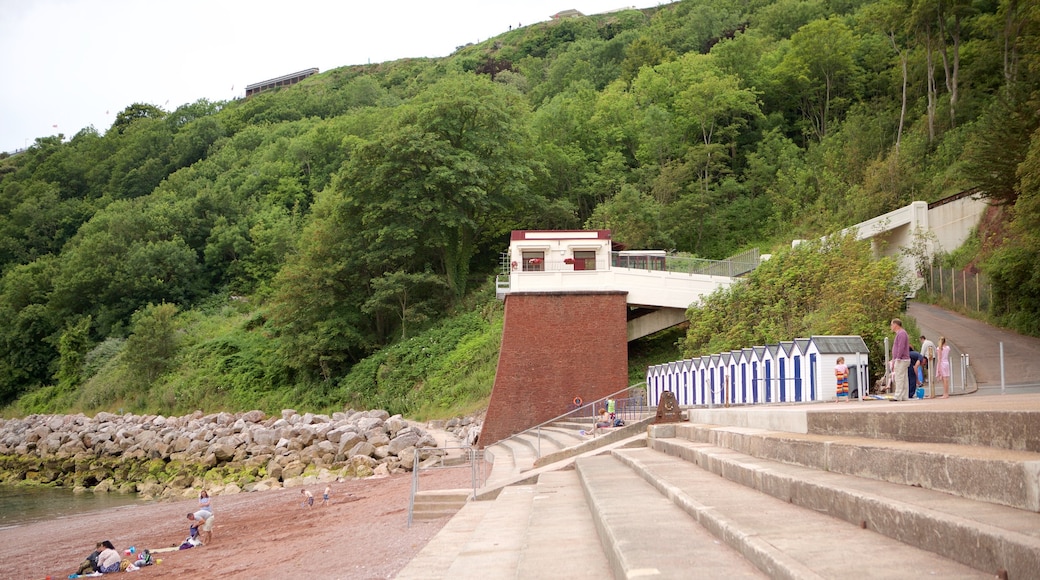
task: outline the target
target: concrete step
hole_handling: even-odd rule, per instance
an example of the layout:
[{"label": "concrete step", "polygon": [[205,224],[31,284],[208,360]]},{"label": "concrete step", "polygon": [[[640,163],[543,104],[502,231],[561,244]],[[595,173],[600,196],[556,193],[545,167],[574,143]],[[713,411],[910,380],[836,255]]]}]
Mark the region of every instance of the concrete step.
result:
[{"label": "concrete step", "polygon": [[768,578],[766,574],[757,569],[736,551],[719,543],[709,532],[684,513],[681,508],[660,493],[612,456],[578,457],[575,466],[596,524],[600,541],[610,563],[614,578],[658,577],[663,578]]},{"label": "concrete step", "polygon": [[[1040,514],[1019,509],[959,497],[928,489],[873,480],[756,458],[733,450],[676,438],[650,437],[648,448],[661,453],[650,456],[678,471],[683,468],[695,473],[701,483],[739,484],[818,515],[826,515],[875,532],[886,537],[992,574],[1001,569],[1007,570],[1012,578],[1028,578],[1040,569]],[[663,477],[658,471],[648,471],[646,477]],[[664,453],[671,457],[666,463],[660,458]],[[622,459],[628,451],[616,452]],[[703,470],[713,476],[700,475]]]},{"label": "concrete step", "polygon": [[917,547],[915,542],[902,542],[799,505],[793,504],[715,475],[679,458],[647,448],[615,451],[613,455],[705,528],[772,578],[901,578],[912,577],[963,578],[992,578],[992,572],[986,573]]},{"label": "concrete step", "polygon": [[675,436],[688,440],[731,449],[754,457],[900,484],[923,487],[969,498],[1034,511],[1040,511],[1040,453],[964,445],[910,442],[847,436],[786,433],[758,429],[688,424],[676,424]]},{"label": "concrete step", "polygon": [[516,475],[510,479],[494,481],[477,490],[476,497],[478,501],[494,500],[505,487],[516,485],[532,485],[537,483],[539,476],[546,473],[573,468],[574,461],[576,457],[586,456],[609,453],[612,449],[627,447],[645,447],[647,437],[645,431],[617,440],[610,440],[603,438],[588,441],[585,445],[567,450],[568,452],[575,450],[573,454],[569,453],[565,456],[550,464],[537,466],[533,469]]},{"label": "concrete step", "polygon": [[546,432],[550,433],[558,439],[561,443],[565,443],[564,447],[569,447],[580,443],[584,441],[585,437],[579,434],[579,430],[575,430],[571,429],[552,426],[547,426],[542,428],[542,432]]},{"label": "concrete step", "polygon": [[447,577],[448,570],[457,556],[468,542],[484,517],[494,506],[494,502],[469,502],[456,513],[396,577],[397,580],[441,580]]},{"label": "concrete step", "polygon": [[491,463],[491,471],[484,486],[492,486],[501,481],[505,481],[513,478],[519,471],[516,466],[512,447],[504,443],[500,442],[488,447],[485,451],[485,457],[491,456],[493,460]]},{"label": "concrete step", "polygon": [[581,454],[611,445],[615,443],[641,434],[645,435],[647,427],[654,420],[653,416],[639,421],[627,424],[622,427],[599,430],[595,436],[581,436],[584,440],[580,443],[553,453],[545,454],[536,460],[534,466],[539,467],[550,465],[557,462],[575,457]]},{"label": "concrete step", "polygon": [[473,489],[446,489],[444,490],[432,490],[420,491],[416,493],[413,506],[413,519],[425,520],[452,516],[462,508],[473,494]]},{"label": "concrete step", "polygon": [[528,529],[515,578],[555,578],[599,580],[611,577],[610,568],[596,532],[594,521],[574,470],[545,473],[539,476]]},{"label": "concrete step", "polygon": [[557,440],[549,434],[544,432],[538,433],[532,431],[519,434],[513,437],[510,441],[518,441],[528,446],[534,454],[535,458],[558,451],[567,446],[559,444]]},{"label": "concrete step", "polygon": [[530,523],[536,489],[534,485],[508,487],[503,490],[477,526],[464,547],[459,552],[443,577],[452,578],[515,579]]},{"label": "concrete step", "polygon": [[[966,396],[942,401],[932,400],[902,403],[879,402],[863,409],[834,409],[835,405],[829,405],[824,409],[812,409],[807,412],[807,433],[868,437],[881,439],[979,446],[1040,453],[1040,409],[1035,398],[1020,398],[1022,404],[1015,408],[1014,397],[984,397]],[[851,404],[847,407],[857,407],[865,404]]]}]

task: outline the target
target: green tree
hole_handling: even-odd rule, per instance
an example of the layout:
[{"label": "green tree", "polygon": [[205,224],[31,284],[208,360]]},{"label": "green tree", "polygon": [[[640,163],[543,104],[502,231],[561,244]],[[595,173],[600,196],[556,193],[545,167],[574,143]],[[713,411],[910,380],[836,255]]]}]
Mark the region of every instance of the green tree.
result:
[{"label": "green tree", "polygon": [[627,184],[622,186],[620,192],[609,200],[597,206],[594,212],[584,226],[589,229],[611,229],[612,238],[630,248],[659,248],[667,245],[658,229],[661,207],[653,197],[642,194],[633,186]]},{"label": "green tree", "polygon": [[455,76],[447,77],[417,97],[414,106],[403,106],[377,139],[358,148],[348,164],[342,186],[365,228],[360,232],[368,243],[367,257],[379,271],[399,268],[422,257],[425,249],[431,249],[456,298],[466,292],[470,264],[482,236],[505,228],[499,222],[506,214],[530,202],[526,185],[532,174],[523,123],[527,113],[517,94],[481,76]]},{"label": "green tree", "polygon": [[834,119],[840,115],[857,94],[859,68],[853,56],[859,41],[856,34],[840,20],[831,18],[826,20],[816,20],[807,24],[792,36],[789,51],[785,54],[782,66],[782,75],[800,103],[803,116],[808,123],[808,130],[819,140],[826,136]]},{"label": "green tree", "polygon": [[126,342],[126,358],[131,377],[135,377],[142,385],[149,385],[167,370],[176,353],[177,346],[176,337],[178,309],[175,305],[163,302],[157,305],[149,304],[144,308],[134,313],[131,320],[131,333]]},{"label": "green tree", "polygon": [[401,333],[400,337],[402,341],[408,338],[408,330],[411,325],[420,325],[424,323],[443,306],[448,287],[443,278],[429,272],[413,273],[396,271],[384,273],[381,277],[370,280],[372,291],[360,310],[368,314],[386,313],[395,317],[399,322]]},{"label": "green tree", "polygon": [[58,348],[59,355],[58,370],[55,376],[59,389],[63,391],[70,391],[78,385],[83,376],[84,358],[90,343],[90,330],[92,321],[90,316],[83,316],[74,323],[68,325],[59,339]]}]

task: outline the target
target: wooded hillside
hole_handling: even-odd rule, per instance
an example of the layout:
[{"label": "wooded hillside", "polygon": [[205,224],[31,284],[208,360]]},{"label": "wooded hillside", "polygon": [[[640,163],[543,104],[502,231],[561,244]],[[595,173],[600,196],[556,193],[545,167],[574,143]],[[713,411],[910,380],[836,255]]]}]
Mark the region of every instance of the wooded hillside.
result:
[{"label": "wooded hillside", "polygon": [[994,282],[994,316],[1027,333],[1040,331],[1040,9],[1026,0],[686,0],[656,8],[523,26],[440,59],[413,59],[330,70],[296,85],[234,102],[197,101],[168,112],[149,104],[131,104],[106,128],[39,139],[27,151],[0,161],[0,383],[0,401],[10,413],[108,409],[173,413],[196,409],[384,407],[396,412],[460,410],[487,394],[501,314],[487,284],[512,229],[609,228],[628,247],[656,247],[714,259],[754,246],[769,250],[839,229],[917,200],[932,201],[975,186],[1007,210],[1009,225],[998,238],[978,241],[981,253],[956,258],[986,271]]}]

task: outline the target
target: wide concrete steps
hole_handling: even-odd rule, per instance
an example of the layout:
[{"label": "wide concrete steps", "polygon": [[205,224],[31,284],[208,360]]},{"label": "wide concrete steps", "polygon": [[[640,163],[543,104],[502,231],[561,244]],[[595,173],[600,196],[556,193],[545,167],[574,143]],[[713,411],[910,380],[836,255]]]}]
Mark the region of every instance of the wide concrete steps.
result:
[{"label": "wide concrete steps", "polygon": [[[657,495],[677,508],[686,519],[647,517],[661,546],[667,546],[693,523],[707,531],[710,547],[720,550],[722,546],[741,557],[741,563],[770,578],[906,578],[910,577],[985,578],[992,576],[918,547],[818,512],[814,509],[793,504],[750,487],[722,478],[687,461],[650,448],[615,450],[611,457],[595,458],[598,472],[627,472],[624,477],[630,481],[634,477],[655,488]],[[699,574],[699,565],[685,573],[661,573],[665,577],[681,578]],[[743,572],[709,574],[702,577],[743,577]],[[583,480],[595,487],[601,475],[591,474]],[[674,554],[662,548],[655,561],[665,560]],[[582,459],[576,464],[580,474],[586,470],[590,461]],[[595,503],[592,507],[600,510],[601,504]],[[640,518],[637,511],[629,517]]]},{"label": "wide concrete steps", "polygon": [[749,428],[686,424],[676,425],[676,437],[692,441],[727,448],[759,458],[827,471],[940,491],[972,499],[1038,512],[1040,508],[1040,453],[981,446],[868,438],[859,436],[786,433]]},{"label": "wide concrete steps", "polygon": [[606,551],[614,578],[768,578],[766,574],[756,568],[732,548],[723,545],[696,521],[685,515],[680,507],[661,494],[632,471],[610,456],[580,457],[575,465],[596,523],[600,541]]},{"label": "wide concrete steps", "polygon": [[[670,478],[683,468],[719,485],[744,487],[751,493],[768,496],[781,503],[798,507],[808,514],[827,516],[857,528],[864,528],[888,538],[888,542],[901,543],[932,552],[942,558],[993,574],[1002,569],[1007,570],[1012,578],[1030,578],[1040,572],[1040,514],[1028,511],[965,498],[915,486],[892,483],[783,463],[748,455],[729,449],[678,438],[649,438],[648,445],[656,462],[669,465]],[[645,477],[667,479],[665,471],[639,467]],[[626,451],[614,454],[624,460]]]},{"label": "wide concrete steps", "polygon": [[538,484],[505,488],[495,501],[469,502],[396,578],[408,580],[455,578],[514,579],[519,578],[550,578],[599,579],[611,577],[607,560],[600,545],[592,519],[574,471],[560,471],[540,475]]},{"label": "wide concrete steps", "polygon": [[443,490],[433,490],[417,491],[412,509],[413,513],[413,519],[420,520],[434,519],[453,516],[466,504],[473,492],[469,489],[447,489]]}]

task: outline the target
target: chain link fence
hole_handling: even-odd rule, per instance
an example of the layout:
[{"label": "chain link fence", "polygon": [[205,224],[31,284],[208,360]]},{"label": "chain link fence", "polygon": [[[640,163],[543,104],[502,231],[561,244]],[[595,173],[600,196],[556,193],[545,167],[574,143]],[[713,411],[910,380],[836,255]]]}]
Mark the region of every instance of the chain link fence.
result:
[{"label": "chain link fence", "polygon": [[929,271],[926,286],[928,292],[942,301],[959,308],[969,311],[988,313],[992,299],[992,289],[989,281],[985,274],[977,272],[969,272],[963,269],[932,266]]}]

